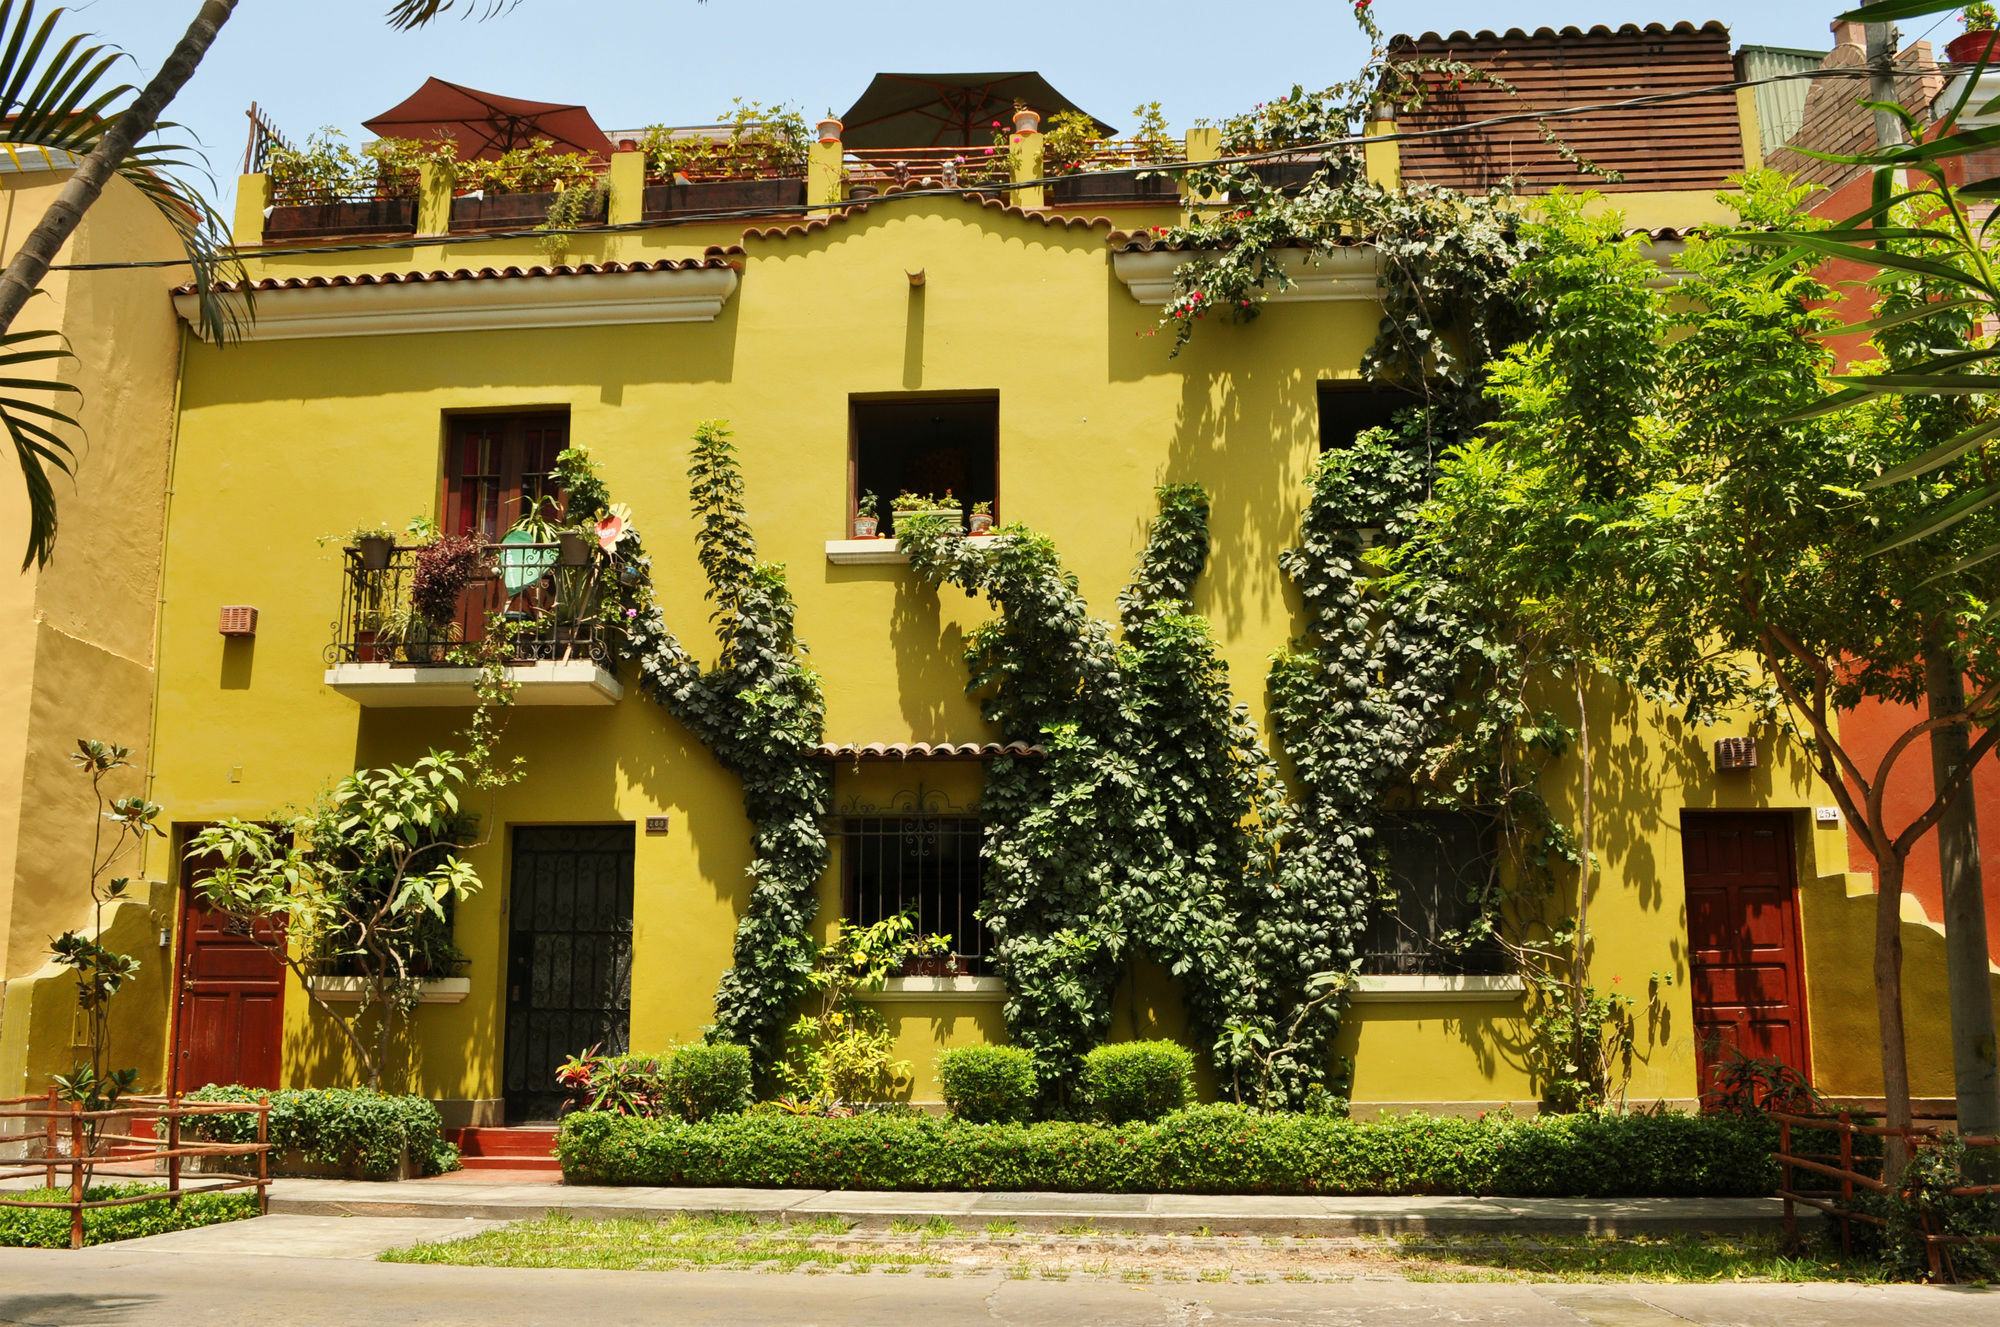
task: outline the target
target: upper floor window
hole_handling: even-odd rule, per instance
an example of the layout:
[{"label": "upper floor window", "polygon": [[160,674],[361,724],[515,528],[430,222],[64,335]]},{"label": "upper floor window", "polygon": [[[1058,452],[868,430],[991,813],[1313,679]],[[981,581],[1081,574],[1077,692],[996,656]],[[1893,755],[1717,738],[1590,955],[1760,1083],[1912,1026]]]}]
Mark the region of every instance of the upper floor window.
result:
[{"label": "upper floor window", "polygon": [[1322,452],[1351,446],[1359,434],[1374,428],[1390,426],[1396,414],[1419,403],[1419,398],[1401,390],[1375,388],[1351,381],[1323,381],[1318,384],[1319,445]]},{"label": "upper floor window", "polygon": [[998,520],[997,491],[998,398],[913,398],[853,402],[849,508],[854,513],[863,493],[878,495],[882,534],[893,534],[892,498],[903,492],[943,499],[948,491],[962,515],[970,515],[975,503],[987,503]]},{"label": "upper floor window", "polygon": [[568,414],[546,412],[520,415],[481,414],[453,416],[449,418],[442,527],[448,533],[474,536],[488,543],[496,542],[543,498],[559,499],[553,473],[557,456],[568,446]]},{"label": "upper floor window", "polygon": [[987,975],[989,944],[986,928],[976,915],[981,893],[981,824],[976,816],[906,812],[845,818],[843,823],[844,911],[847,921],[864,927],[905,912],[915,918],[918,936],[950,936],[951,958],[948,974],[939,960],[919,959],[916,963],[932,970],[905,975]]},{"label": "upper floor window", "polygon": [[1490,975],[1508,972],[1505,952],[1490,942],[1467,947],[1449,942],[1448,936],[1463,933],[1480,918],[1478,895],[1492,861],[1487,824],[1482,818],[1458,812],[1419,812],[1396,816],[1377,831],[1377,843],[1385,850],[1387,866],[1384,896],[1375,903],[1361,946],[1361,972],[1372,975]]}]

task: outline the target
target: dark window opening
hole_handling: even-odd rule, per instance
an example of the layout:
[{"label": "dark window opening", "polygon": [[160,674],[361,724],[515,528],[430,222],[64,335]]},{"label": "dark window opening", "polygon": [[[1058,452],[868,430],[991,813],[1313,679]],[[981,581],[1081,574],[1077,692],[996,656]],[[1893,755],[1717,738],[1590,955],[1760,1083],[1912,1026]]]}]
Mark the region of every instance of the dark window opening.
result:
[{"label": "dark window opening", "polygon": [[559,499],[553,475],[557,456],[568,444],[568,416],[562,412],[527,415],[463,415],[449,418],[442,527],[447,533],[475,536],[488,543],[497,542],[518,520],[544,498]]},{"label": "dark window opening", "polygon": [[1322,452],[1351,446],[1360,434],[1371,429],[1390,426],[1395,415],[1421,403],[1417,396],[1401,390],[1373,388],[1339,382],[1321,382],[1318,386],[1319,445]]},{"label": "dark window opening", "polygon": [[913,399],[853,403],[854,448],[849,499],[852,514],[864,492],[878,495],[881,534],[893,534],[894,517],[890,501],[903,492],[943,499],[948,491],[962,516],[970,514],[974,503],[989,503],[997,521],[997,435],[998,399]]},{"label": "dark window opening", "polygon": [[981,825],[975,816],[902,815],[846,818],[844,825],[844,914],[849,923],[865,927],[905,912],[915,917],[918,936],[949,936],[953,961],[916,959],[906,975],[988,975],[989,943],[987,930],[975,914],[981,897]]},{"label": "dark window opening", "polygon": [[1361,973],[1372,975],[1500,975],[1510,970],[1504,951],[1489,939],[1469,946],[1448,942],[1446,937],[1467,931],[1480,917],[1478,895],[1493,861],[1487,823],[1477,816],[1451,812],[1421,812],[1397,816],[1377,830],[1377,844],[1385,850],[1387,871],[1382,896],[1374,904],[1362,944]]}]

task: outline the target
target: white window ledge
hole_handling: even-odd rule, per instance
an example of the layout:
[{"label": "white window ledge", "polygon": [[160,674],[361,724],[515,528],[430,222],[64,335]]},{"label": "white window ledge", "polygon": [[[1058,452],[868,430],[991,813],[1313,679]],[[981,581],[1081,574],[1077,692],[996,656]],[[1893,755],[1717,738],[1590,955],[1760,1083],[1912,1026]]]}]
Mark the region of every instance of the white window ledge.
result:
[{"label": "white window ledge", "polygon": [[[907,553],[899,549],[897,540],[893,538],[826,540],[825,549],[828,563],[836,565],[907,565],[909,560]],[[1000,535],[965,535],[969,548],[1005,542],[1008,537]]]},{"label": "white window ledge", "polygon": [[875,1003],[955,1002],[978,1003],[998,1003],[1008,998],[1004,981],[997,977],[960,976],[956,977],[890,977],[881,991],[864,993],[863,998]]},{"label": "white window ledge", "polygon": [[1525,992],[1525,982],[1518,974],[1477,976],[1359,975],[1350,998],[1355,1002],[1436,1002],[1513,1000]]},{"label": "white window ledge", "polygon": [[[412,666],[383,663],[339,663],[326,670],[324,680],[329,689],[371,708],[468,707],[478,704],[479,668],[458,666]],[[504,669],[506,681],[519,687],[512,703],[522,706],[599,706],[615,704],[622,696],[622,687],[613,673],[590,659],[513,664]]]},{"label": "white window ledge", "polygon": [[[424,981],[419,984],[419,1004],[455,1004],[465,1001],[472,986],[469,978],[458,977]],[[362,979],[357,977],[319,976],[309,979],[310,988],[323,999],[332,1002],[360,1001],[363,991]]]}]

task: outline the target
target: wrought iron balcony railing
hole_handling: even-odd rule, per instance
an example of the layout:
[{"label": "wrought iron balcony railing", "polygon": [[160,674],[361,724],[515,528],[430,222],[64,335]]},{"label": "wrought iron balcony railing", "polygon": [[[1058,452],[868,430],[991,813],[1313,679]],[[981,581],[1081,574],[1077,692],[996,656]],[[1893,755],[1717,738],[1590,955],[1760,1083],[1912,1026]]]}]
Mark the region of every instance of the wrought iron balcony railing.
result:
[{"label": "wrought iron balcony railing", "polygon": [[609,667],[613,661],[610,634],[601,618],[603,577],[614,574],[601,558],[587,557],[575,566],[565,560],[563,546],[555,543],[512,543],[485,545],[481,566],[458,599],[452,618],[441,622],[427,618],[413,606],[411,596],[420,546],[394,546],[384,559],[351,547],[345,550],[342,599],[326,656],[329,663],[377,663],[410,666],[446,666],[471,659],[467,647],[488,641],[494,624],[505,623],[512,636],[511,663],[587,660]]}]

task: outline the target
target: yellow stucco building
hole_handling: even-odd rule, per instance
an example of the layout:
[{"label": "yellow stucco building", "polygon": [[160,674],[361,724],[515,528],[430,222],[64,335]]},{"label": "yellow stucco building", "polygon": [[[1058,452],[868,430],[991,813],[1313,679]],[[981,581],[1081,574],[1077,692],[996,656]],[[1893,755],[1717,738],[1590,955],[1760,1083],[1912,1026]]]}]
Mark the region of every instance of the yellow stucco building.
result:
[{"label": "yellow stucco building", "polygon": [[[965,690],[964,639],[992,611],[980,600],[919,585],[891,540],[856,540],[849,524],[861,490],[953,491],[1052,537],[1096,614],[1114,620],[1163,482],[1198,482],[1212,495],[1212,559],[1196,593],[1241,699],[1264,721],[1267,660],[1299,632],[1300,605],[1280,570],[1319,450],[1378,420],[1358,367],[1381,318],[1370,250],[1305,265],[1252,323],[1206,326],[1177,357],[1156,330],[1179,258],[1147,233],[1184,215],[1172,194],[1073,201],[1035,186],[1002,200],[947,188],[940,158],[915,152],[914,189],[855,190],[894,157],[839,141],[837,125],[813,150],[801,214],[661,216],[639,151],[610,152],[605,228],[570,237],[560,266],[533,236],[480,234],[430,174],[407,211],[347,240],[295,231],[261,175],[240,181],[237,226],[257,304],[245,342],[224,348],[190,339],[180,364],[162,580],[152,789],[180,843],[200,825],[302,802],[353,768],[407,760],[454,742],[472,703],[466,670],[410,661],[364,627],[368,586],[402,585],[413,549],[397,548],[375,572],[326,534],[421,516],[496,541],[564,446],[586,446],[644,534],[665,621],[695,650],[713,653],[685,477],[694,426],[718,418],[733,427],[761,557],[784,565],[827,705],[826,743],[867,748],[836,757],[820,927],[853,910],[897,860],[948,918],[976,902],[980,761],[973,747],[996,739]],[[429,983],[387,1082],[441,1100],[449,1122],[486,1124],[547,1114],[554,1059],[606,1039],[645,1052],[700,1035],[749,893],[750,830],[736,779],[616,665],[581,653],[524,662],[505,740],[529,773],[480,810],[492,835],[470,858],[486,885],[454,914],[463,972]],[[1698,1026],[1723,1005],[1772,1011],[1823,1090],[1876,1093],[1868,974],[1870,880],[1847,875],[1845,834],[1799,755],[1764,732],[1755,771],[1717,773],[1713,738],[1609,689],[1593,698],[1601,878],[1592,902],[1595,984],[1638,997],[1630,1100],[1691,1103],[1697,1094]],[[1520,978],[1424,970],[1364,970],[1342,1033],[1356,1111],[1536,1103]],[[220,1075],[287,1085],[344,1081],[352,1069],[306,999],[197,915],[171,904],[181,994],[173,1024],[159,1007],[153,1068],[175,1047],[183,1087]],[[1699,173],[1638,153],[1610,201],[1669,250],[1676,230],[1724,218],[1717,187],[1759,159],[1750,100],[1718,97]],[[912,1098],[933,1103],[938,1049],[1006,1036],[1001,980],[972,964],[969,975],[896,977],[879,998],[916,1073]],[[1907,995],[1918,1094],[1950,1094],[1937,936],[1912,922]],[[1735,962],[1762,992],[1720,992],[1690,931],[1690,887],[1736,908],[1764,958]],[[1122,990],[1114,1035],[1181,1035],[1187,1021],[1166,974],[1142,965]],[[1561,34],[1577,67],[1629,73],[1631,37]],[[1372,177],[1443,182],[1444,164],[1377,144],[1365,156]],[[165,900],[190,876],[172,850],[147,863]],[[1011,148],[1016,179],[1038,178],[1041,139],[1028,131]],[[1574,804],[1578,767],[1565,762],[1548,779],[1558,811]],[[1719,27],[1655,35],[1712,52]],[[1194,131],[1186,156],[1213,156],[1214,131]]]}]

